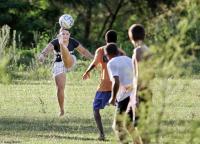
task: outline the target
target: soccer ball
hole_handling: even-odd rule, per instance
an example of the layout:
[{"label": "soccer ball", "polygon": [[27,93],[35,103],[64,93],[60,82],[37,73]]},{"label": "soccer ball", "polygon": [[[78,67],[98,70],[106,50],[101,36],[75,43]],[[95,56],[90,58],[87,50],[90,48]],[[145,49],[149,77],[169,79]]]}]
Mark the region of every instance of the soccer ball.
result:
[{"label": "soccer ball", "polygon": [[69,29],[73,26],[74,22],[74,20],[71,15],[67,14],[62,15],[59,19],[59,22],[60,26],[64,28]]}]

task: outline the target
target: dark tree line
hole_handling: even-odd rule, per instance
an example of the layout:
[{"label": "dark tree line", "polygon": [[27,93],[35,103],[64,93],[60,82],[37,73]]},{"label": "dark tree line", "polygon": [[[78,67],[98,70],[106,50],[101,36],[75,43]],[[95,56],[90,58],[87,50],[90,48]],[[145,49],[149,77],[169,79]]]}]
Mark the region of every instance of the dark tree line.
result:
[{"label": "dark tree line", "polygon": [[120,35],[122,37],[127,38],[127,30],[131,23],[138,22],[143,23],[151,17],[159,13],[159,5],[162,3],[168,6],[172,5],[177,2],[170,0],[109,0],[45,0],[47,1],[40,0],[0,0],[0,26],[7,24],[13,29],[22,34],[22,41],[24,46],[30,46],[30,44],[34,42],[34,35],[33,35],[35,31],[51,33],[55,33],[58,28],[58,20],[59,16],[65,13],[71,14],[75,19],[75,24],[71,31],[74,37],[76,37],[88,45],[92,44],[97,45],[103,42],[103,37],[106,31],[112,28],[116,30],[125,33]]}]

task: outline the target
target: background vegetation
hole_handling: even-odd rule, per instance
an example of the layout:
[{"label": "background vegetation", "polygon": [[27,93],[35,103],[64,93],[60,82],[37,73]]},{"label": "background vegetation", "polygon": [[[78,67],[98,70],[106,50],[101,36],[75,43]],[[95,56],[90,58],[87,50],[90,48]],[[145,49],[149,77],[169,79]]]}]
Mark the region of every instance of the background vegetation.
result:
[{"label": "background vegetation", "polygon": [[[104,44],[104,34],[109,29],[115,29],[118,33],[118,43],[131,57],[133,48],[128,38],[127,32],[130,25],[134,23],[140,23],[144,25],[147,33],[145,43],[150,47],[153,57],[150,61],[141,66],[142,70],[143,84],[149,88],[138,93],[146,98],[152,92],[152,102],[149,104],[151,109],[147,120],[145,113],[146,106],[142,107],[140,111],[143,120],[140,124],[141,133],[150,140],[148,143],[181,143],[186,144],[191,143],[198,144],[199,140],[200,110],[198,101],[199,97],[198,91],[200,43],[200,0],[108,0],[27,0],[0,0],[0,7],[1,11],[0,16],[0,72],[0,113],[2,118],[0,122],[0,142],[3,143],[9,142],[14,143],[32,143],[36,140],[40,143],[48,142],[52,139],[52,143],[61,142],[82,143],[97,142],[94,138],[96,132],[92,117],[90,105],[91,105],[95,89],[98,82],[98,71],[97,70],[90,81],[86,82],[80,82],[81,75],[90,62],[77,55],[79,59],[76,69],[72,73],[68,74],[68,85],[70,86],[66,91],[70,96],[67,101],[68,106],[66,107],[69,111],[65,119],[59,120],[51,115],[56,111],[55,96],[53,100],[47,96],[54,94],[51,74],[52,56],[51,54],[43,64],[38,63],[37,57],[40,52],[46,45],[50,41],[55,37],[59,27],[58,20],[60,15],[67,13],[73,16],[75,20],[75,24],[70,30],[72,36],[78,40],[93,53],[96,48]],[[105,124],[109,139],[106,143],[116,143],[110,127],[112,119],[113,108],[108,108],[103,115],[107,123]],[[78,102],[79,107],[74,107],[73,104],[78,98],[88,102],[85,106],[82,102]],[[75,92],[80,90],[84,91],[85,86],[91,88],[80,94]],[[79,114],[83,118],[78,125],[77,118]],[[72,126],[66,122],[71,120]],[[52,90],[47,92],[46,89]]]}]

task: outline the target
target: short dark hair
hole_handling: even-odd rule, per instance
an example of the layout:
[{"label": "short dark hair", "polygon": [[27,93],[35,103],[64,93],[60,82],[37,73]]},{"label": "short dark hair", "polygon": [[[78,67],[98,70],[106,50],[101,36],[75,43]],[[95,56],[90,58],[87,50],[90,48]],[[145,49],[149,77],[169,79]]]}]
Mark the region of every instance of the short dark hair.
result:
[{"label": "short dark hair", "polygon": [[112,30],[108,30],[110,31],[107,31],[105,35],[105,39],[107,43],[116,43],[117,41],[117,35],[116,31]]},{"label": "short dark hair", "polygon": [[119,54],[118,48],[116,44],[114,43],[109,43],[106,47],[106,51],[107,55],[108,55],[111,56],[109,55],[115,56]]},{"label": "short dark hair", "polygon": [[132,40],[136,41],[140,40],[144,40],[145,36],[145,32],[144,27],[140,24],[133,24],[129,29],[129,36]]}]

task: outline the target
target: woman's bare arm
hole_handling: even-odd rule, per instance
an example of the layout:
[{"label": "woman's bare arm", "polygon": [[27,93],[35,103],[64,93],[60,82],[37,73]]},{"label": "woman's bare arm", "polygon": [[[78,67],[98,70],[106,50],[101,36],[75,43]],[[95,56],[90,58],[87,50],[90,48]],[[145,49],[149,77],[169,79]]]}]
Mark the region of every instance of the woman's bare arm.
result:
[{"label": "woman's bare arm", "polygon": [[44,62],[45,58],[49,53],[53,51],[54,47],[50,42],[42,51],[39,55],[38,59],[40,62]]},{"label": "woman's bare arm", "polygon": [[126,53],[123,49],[119,48],[118,49],[119,51],[121,55],[127,56],[126,55]]},{"label": "woman's bare arm", "polygon": [[81,55],[89,59],[93,59],[94,57],[89,51],[80,44],[79,45],[76,49]]}]

